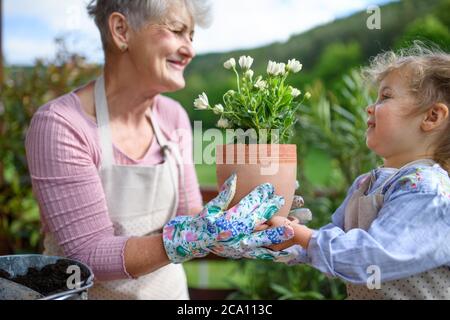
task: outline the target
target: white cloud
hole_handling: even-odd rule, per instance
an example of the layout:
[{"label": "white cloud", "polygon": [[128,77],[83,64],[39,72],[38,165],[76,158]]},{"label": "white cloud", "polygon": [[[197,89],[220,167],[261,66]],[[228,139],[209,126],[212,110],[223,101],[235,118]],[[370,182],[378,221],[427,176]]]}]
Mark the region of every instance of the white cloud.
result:
[{"label": "white cloud", "polygon": [[27,64],[31,62],[34,58],[41,57],[49,57],[54,55],[55,51],[55,44],[51,41],[46,41],[29,39],[13,38],[8,41],[8,45],[7,50],[5,57],[6,63],[11,64]]},{"label": "white cloud", "polygon": [[[212,26],[205,30],[199,28],[196,33],[194,45],[198,53],[235,50],[254,47],[278,41],[286,41],[290,35],[300,33],[315,26],[331,21],[337,17],[347,13],[365,9],[371,3],[385,2],[387,0],[344,0],[340,1],[328,0],[212,0],[214,7],[214,20]],[[14,36],[13,32],[6,24],[5,47],[5,55],[9,63],[21,63],[25,61],[31,62],[34,58],[42,55],[51,56],[52,40],[58,35],[68,33],[77,34],[76,39],[73,44],[73,48],[89,57],[92,61],[101,61],[100,38],[94,23],[88,16],[86,12],[86,5],[89,0],[4,0],[4,14],[8,17],[18,19],[39,19],[52,33],[41,35],[44,40],[38,41],[34,39],[20,39]]]},{"label": "white cloud", "polygon": [[38,19],[43,21],[55,32],[63,32],[77,30],[84,32],[96,32],[95,24],[91,21],[86,12],[86,6],[89,1],[85,0],[64,0],[60,1],[56,0],[41,0],[37,1],[33,0],[4,0],[5,6],[4,11],[6,16],[13,16],[17,17]]},{"label": "white cloud", "polygon": [[290,35],[300,33],[315,26],[334,20],[337,16],[366,8],[368,0],[345,0],[341,1],[325,0],[306,1],[290,0],[215,0],[214,5],[214,22],[210,29],[204,30],[199,29],[195,41],[195,45],[198,52],[219,51],[225,51],[240,48],[248,48],[279,41],[286,41]]},{"label": "white cloud", "polygon": [[[102,56],[100,51],[101,45],[99,33],[94,23],[88,16],[86,10],[87,0],[66,0],[62,1],[52,0],[4,0],[4,14],[8,21],[22,21],[25,26],[27,21],[39,21],[40,24],[46,26],[47,31],[42,30],[39,34],[39,39],[28,36],[20,35],[16,35],[12,26],[5,25],[5,54],[4,52],[6,62],[12,64],[28,64],[37,58],[49,58],[54,56],[56,48],[54,41],[55,38],[61,35],[67,37],[68,47],[87,56],[92,61],[101,61]],[[30,24],[29,28],[34,28]]]}]

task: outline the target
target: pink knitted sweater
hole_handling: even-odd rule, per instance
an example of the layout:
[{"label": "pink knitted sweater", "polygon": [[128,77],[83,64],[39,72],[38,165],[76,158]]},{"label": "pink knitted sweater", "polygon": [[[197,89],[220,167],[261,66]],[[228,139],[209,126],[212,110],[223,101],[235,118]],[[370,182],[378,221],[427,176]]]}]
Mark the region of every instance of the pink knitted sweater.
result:
[{"label": "pink knitted sweater", "polygon": [[[110,280],[131,278],[124,266],[124,248],[129,237],[115,236],[112,224],[108,214],[106,201],[98,171],[102,159],[97,124],[83,112],[78,95],[72,92],[52,101],[41,107],[33,117],[26,138],[26,154],[34,193],[39,205],[43,232],[51,232],[67,257],[75,259],[88,264],[93,270],[96,278],[100,280]],[[179,144],[184,164],[185,182],[189,207],[201,207],[202,201],[198,183],[193,163],[193,150],[192,131],[187,113],[176,101],[163,96],[156,96],[153,108],[153,119],[157,122],[166,138]],[[159,146],[155,137],[145,156],[140,160],[132,160],[114,146],[114,156],[117,165],[154,165],[163,161]],[[181,195],[177,214],[181,215],[186,214],[186,204]],[[178,130],[189,133],[181,136],[175,134]]]}]

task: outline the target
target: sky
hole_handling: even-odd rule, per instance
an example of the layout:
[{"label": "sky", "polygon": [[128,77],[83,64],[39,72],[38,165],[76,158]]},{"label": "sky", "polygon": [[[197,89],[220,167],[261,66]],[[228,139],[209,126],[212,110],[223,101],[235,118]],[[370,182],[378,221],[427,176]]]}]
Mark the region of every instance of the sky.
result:
[{"label": "sky", "polygon": [[[291,35],[301,33],[314,27],[361,10],[366,10],[371,5],[379,5],[390,1],[387,0],[227,0],[212,0],[213,6],[213,22],[210,28],[206,29],[197,28],[194,43],[194,48],[198,54],[229,51],[237,49],[247,49],[257,47],[271,43],[286,41]],[[7,64],[30,65],[37,58],[49,59],[54,56],[56,49],[54,39],[60,36],[65,36],[67,40],[67,45],[70,50],[85,55],[90,62],[101,62],[103,58],[99,33],[93,21],[87,16],[85,8],[89,0],[3,0],[3,20],[4,56]]]}]

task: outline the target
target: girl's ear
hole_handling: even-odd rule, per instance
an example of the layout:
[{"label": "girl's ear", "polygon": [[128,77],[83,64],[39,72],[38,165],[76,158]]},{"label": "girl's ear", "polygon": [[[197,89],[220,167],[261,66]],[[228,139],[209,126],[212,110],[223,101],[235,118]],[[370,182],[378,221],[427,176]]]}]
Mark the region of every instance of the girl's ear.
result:
[{"label": "girl's ear", "polygon": [[128,48],[128,44],[130,29],[127,20],[123,14],[117,12],[113,12],[109,18],[109,26],[110,32],[112,39],[113,49],[118,49],[123,52]]},{"label": "girl's ear", "polygon": [[422,120],[421,129],[426,132],[431,131],[439,127],[443,124],[448,122],[449,114],[449,109],[447,105],[443,103],[436,103],[428,110],[423,121]]}]

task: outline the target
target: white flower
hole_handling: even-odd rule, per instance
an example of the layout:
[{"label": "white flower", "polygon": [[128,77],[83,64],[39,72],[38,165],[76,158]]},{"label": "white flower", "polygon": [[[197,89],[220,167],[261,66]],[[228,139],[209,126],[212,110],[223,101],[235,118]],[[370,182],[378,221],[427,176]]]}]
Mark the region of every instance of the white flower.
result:
[{"label": "white flower", "polygon": [[268,85],[267,86],[267,82],[263,80],[260,77],[255,84],[254,87],[258,88],[258,89],[262,90],[266,89]]},{"label": "white flower", "polygon": [[221,118],[217,123],[217,127],[226,129],[227,128],[229,127],[229,121],[227,119],[223,118]]},{"label": "white flower", "polygon": [[291,87],[291,94],[294,98],[298,97],[301,93],[301,91],[299,89]]},{"label": "white flower", "polygon": [[269,61],[267,69],[267,73],[270,75],[276,76],[280,75],[284,75],[286,71],[286,65],[283,63],[277,63],[273,61]]},{"label": "white flower", "polygon": [[204,110],[208,109],[209,105],[208,97],[207,97],[206,93],[203,92],[197,99],[195,99],[194,103],[194,107],[198,110]]},{"label": "white flower", "polygon": [[224,108],[222,104],[219,104],[215,105],[215,106],[213,110],[214,113],[218,115],[224,112]]},{"label": "white flower", "polygon": [[301,71],[303,67],[303,66],[300,62],[295,59],[293,59],[288,61],[287,69],[292,72],[295,73],[297,73]]},{"label": "white flower", "polygon": [[235,68],[236,64],[236,62],[234,58],[232,58],[228,60],[224,63],[224,67],[227,69],[230,69]]},{"label": "white flower", "polygon": [[241,56],[239,60],[239,64],[242,69],[246,70],[250,69],[253,63],[254,59],[252,57],[248,56]]},{"label": "white flower", "polygon": [[278,65],[277,63],[273,61],[269,61],[267,69],[267,73],[270,75],[277,75]]},{"label": "white flower", "polygon": [[306,92],[304,98],[305,96],[305,99],[309,100],[311,97],[311,93],[310,92]]},{"label": "white flower", "polygon": [[278,66],[278,74],[276,75],[284,75],[286,72],[286,64],[284,63],[279,63]]},{"label": "white flower", "polygon": [[245,75],[247,78],[252,79],[253,75],[254,75],[254,71],[252,70],[247,70],[245,73]]}]

